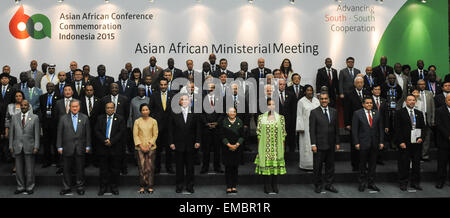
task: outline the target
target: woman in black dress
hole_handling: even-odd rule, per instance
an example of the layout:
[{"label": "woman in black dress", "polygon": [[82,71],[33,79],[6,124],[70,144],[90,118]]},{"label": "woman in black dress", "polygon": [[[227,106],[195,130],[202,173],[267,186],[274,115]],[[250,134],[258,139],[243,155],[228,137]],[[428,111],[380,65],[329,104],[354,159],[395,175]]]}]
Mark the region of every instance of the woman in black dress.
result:
[{"label": "woman in black dress", "polygon": [[237,113],[235,107],[230,107],[227,112],[227,118],[224,119],[222,123],[222,139],[223,157],[222,159],[225,166],[225,175],[227,188],[226,190],[226,194],[237,193],[237,189],[236,189],[238,173],[238,167],[240,163],[240,151],[241,153],[240,145],[244,142],[244,138],[243,121],[236,117]]}]

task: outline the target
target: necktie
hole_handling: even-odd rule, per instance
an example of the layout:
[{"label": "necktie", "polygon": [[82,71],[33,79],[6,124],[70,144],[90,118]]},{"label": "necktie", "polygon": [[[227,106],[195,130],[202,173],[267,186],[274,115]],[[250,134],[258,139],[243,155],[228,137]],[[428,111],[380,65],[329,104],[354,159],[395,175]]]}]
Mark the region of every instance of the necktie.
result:
[{"label": "necktie", "polygon": [[66,99],[66,115],[69,111],[69,99]]},{"label": "necktie", "polygon": [[376,103],[378,112],[380,110],[380,106],[378,98],[376,98]]},{"label": "necktie", "polygon": [[60,89],[59,87],[60,91],[61,96],[63,94],[63,90],[64,84],[61,84],[60,82]]},{"label": "necktie", "polygon": [[260,78],[263,78],[264,76],[263,70],[261,68],[260,73]]},{"label": "necktie", "polygon": [[25,123],[25,114],[23,114],[22,119],[22,126],[24,129]]},{"label": "necktie", "polygon": [[327,72],[330,86],[332,83],[332,78],[330,73],[330,69],[327,68]]},{"label": "necktie", "polygon": [[151,69],[152,77],[153,77],[155,72],[153,67],[151,67]]},{"label": "necktie", "polygon": [[183,116],[185,124],[187,120],[187,114],[186,110],[182,110],[183,112]]},{"label": "necktie", "polygon": [[3,99],[5,96],[5,94],[6,88],[7,87],[3,86],[2,93]]},{"label": "necktie", "polygon": [[78,95],[80,95],[81,85],[80,87],[80,82],[77,82],[77,91]]},{"label": "necktie", "polygon": [[148,97],[149,96],[148,91],[149,93],[149,87],[147,85],[146,90],[146,96]]},{"label": "necktie", "polygon": [[349,70],[352,77],[354,79],[353,69],[351,69]]},{"label": "necktie", "polygon": [[31,97],[29,97],[31,101],[33,93],[33,88],[30,88],[29,91],[29,95]]},{"label": "necktie", "polygon": [[281,104],[284,105],[285,100],[284,99],[284,95],[282,91],[281,94]]},{"label": "necktie", "polygon": [[234,98],[234,106],[237,110],[238,104],[237,99],[237,95],[235,95]]},{"label": "necktie", "polygon": [[420,75],[420,78],[423,79],[423,70],[421,70],[419,71]]},{"label": "necktie", "polygon": [[166,109],[166,93],[164,92],[162,93],[163,97],[162,101],[163,107],[164,112]]},{"label": "necktie", "polygon": [[89,112],[89,117],[91,115],[92,109],[93,109],[92,104],[91,98],[89,98],[89,104],[88,102]]},{"label": "necktie", "polygon": [[358,95],[360,99],[361,101],[363,97],[362,96],[361,91],[358,91]]},{"label": "necktie", "polygon": [[108,116],[107,124],[106,133],[106,138],[109,139],[110,138],[109,131],[111,123],[111,121],[112,117],[110,116]]},{"label": "necktie", "polygon": [[295,93],[298,99],[299,94],[298,85],[295,85]]},{"label": "necktie", "polygon": [[210,96],[210,103],[211,107],[214,107],[214,103],[213,98],[214,97]]},{"label": "necktie", "polygon": [[123,92],[125,92],[126,86],[126,82],[124,81],[122,81],[122,84]]},{"label": "necktie", "polygon": [[47,103],[47,108],[50,108],[52,105],[52,95],[49,94],[48,96]]},{"label": "necktie", "polygon": [[368,115],[370,127],[372,127],[372,120],[373,122],[372,118],[371,113],[370,111],[366,112],[368,113]]},{"label": "necktie", "polygon": [[327,112],[327,108],[324,109],[324,115],[328,118],[329,124],[331,122],[330,117],[329,117]]},{"label": "necktie", "polygon": [[100,77],[100,81],[102,86],[104,85],[104,78],[102,77]]},{"label": "necktie", "polygon": [[384,66],[382,66],[382,71],[385,78],[386,76],[386,67]]},{"label": "necktie", "polygon": [[73,127],[76,133],[77,129],[77,119],[76,115],[73,115],[72,117]]},{"label": "necktie", "polygon": [[415,125],[414,121],[414,117],[413,110],[410,110],[410,121],[412,126],[414,127]]}]

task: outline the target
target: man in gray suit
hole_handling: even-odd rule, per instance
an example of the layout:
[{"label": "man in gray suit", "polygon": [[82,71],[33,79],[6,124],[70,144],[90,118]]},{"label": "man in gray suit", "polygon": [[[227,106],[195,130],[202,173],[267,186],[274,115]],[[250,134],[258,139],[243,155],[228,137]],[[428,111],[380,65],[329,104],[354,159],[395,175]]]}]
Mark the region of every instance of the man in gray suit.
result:
[{"label": "man in gray suit", "polygon": [[33,113],[27,100],[23,100],[21,103],[21,113],[18,113],[12,116],[11,123],[9,129],[9,148],[15,159],[17,188],[14,194],[18,194],[22,193],[27,194],[33,194],[33,190],[35,186],[34,172],[35,162],[35,154],[38,152],[40,143],[40,129],[38,116]]},{"label": "man in gray suit", "polygon": [[32,60],[30,64],[30,70],[26,71],[28,79],[29,78],[30,78],[34,79],[36,83],[36,87],[40,88],[41,82],[42,77],[45,75],[44,73],[38,70],[37,69],[38,64],[36,60]]},{"label": "man in gray suit", "polygon": [[57,139],[57,146],[59,154],[61,154],[63,159],[63,182],[64,188],[60,193],[60,195],[72,195],[71,189],[72,183],[72,168],[75,167],[76,177],[76,187],[78,195],[84,195],[84,176],[85,154],[89,152],[91,148],[91,135],[90,124],[88,116],[82,113],[79,113],[80,109],[80,101],[76,99],[72,99],[70,102],[70,113],[60,117],[58,124]]},{"label": "man in gray suit", "polygon": [[344,100],[344,95],[350,92],[354,89],[353,82],[354,84],[354,79],[357,75],[361,73],[359,69],[354,68],[354,58],[349,56],[346,60],[347,68],[340,70],[339,75],[339,90],[340,98]]},{"label": "man in gray suit", "polygon": [[426,84],[424,80],[420,79],[417,83],[417,86],[420,92],[420,96],[419,98],[422,102],[422,107],[421,111],[424,113],[425,123],[426,124],[425,131],[425,139],[423,143],[423,145],[422,160],[427,161],[429,161],[429,152],[432,129],[435,125],[435,104],[433,94],[430,90],[425,90]]}]

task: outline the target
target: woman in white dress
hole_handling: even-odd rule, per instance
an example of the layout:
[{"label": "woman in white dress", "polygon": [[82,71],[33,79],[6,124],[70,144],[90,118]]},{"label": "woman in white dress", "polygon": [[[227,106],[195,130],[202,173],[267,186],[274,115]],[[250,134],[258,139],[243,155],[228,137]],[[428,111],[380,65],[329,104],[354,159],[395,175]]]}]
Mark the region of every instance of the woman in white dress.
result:
[{"label": "woman in white dress", "polygon": [[312,85],[305,85],[305,96],[300,99],[297,104],[297,114],[296,131],[299,132],[299,159],[300,157],[299,166],[300,169],[309,170],[313,170],[313,153],[311,149],[311,146],[309,130],[309,120],[310,112],[314,109],[320,106],[320,102],[314,95],[314,91]]}]

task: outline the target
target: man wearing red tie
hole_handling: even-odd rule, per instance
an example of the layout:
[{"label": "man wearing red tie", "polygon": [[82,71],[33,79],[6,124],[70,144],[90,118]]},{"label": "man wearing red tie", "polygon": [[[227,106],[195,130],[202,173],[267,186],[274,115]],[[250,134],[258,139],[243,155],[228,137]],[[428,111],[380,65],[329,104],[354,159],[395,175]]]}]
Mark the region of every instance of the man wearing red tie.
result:
[{"label": "man wearing red tie", "polygon": [[360,151],[359,153],[360,157],[359,168],[360,172],[359,179],[359,186],[358,191],[363,192],[366,187],[374,191],[381,191],[375,184],[374,179],[375,179],[376,163],[378,151],[384,147],[383,141],[384,135],[382,117],[379,111],[373,110],[373,98],[369,97],[365,97],[362,104],[363,108],[358,110],[353,114],[352,123],[352,135],[355,148]]}]

